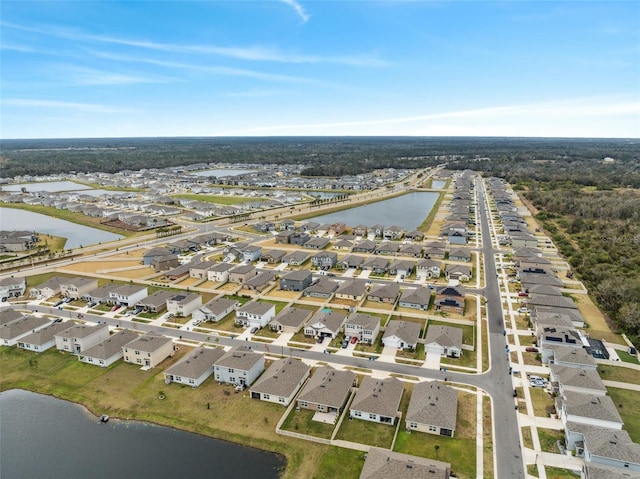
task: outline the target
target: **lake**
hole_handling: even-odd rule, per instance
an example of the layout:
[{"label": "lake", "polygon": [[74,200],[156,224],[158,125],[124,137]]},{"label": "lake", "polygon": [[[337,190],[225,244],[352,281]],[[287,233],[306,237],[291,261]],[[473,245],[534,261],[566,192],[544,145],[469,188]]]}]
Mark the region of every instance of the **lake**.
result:
[{"label": "lake", "polygon": [[22,188],[25,188],[28,192],[43,191],[49,192],[70,191],[91,189],[91,187],[70,181],[54,181],[52,182],[44,182],[30,183],[7,185],[1,185],[0,190],[7,191],[20,192]]},{"label": "lake", "polygon": [[413,192],[386,200],[352,208],[311,218],[315,222],[331,224],[337,222],[342,222],[349,226],[356,226],[362,224],[369,226],[376,224],[387,226],[397,225],[407,231],[415,230],[430,213],[440,194],[433,192]]},{"label": "lake", "polygon": [[0,476],[4,479],[41,478],[54,479],[105,479],[134,477],[138,479],[155,479],[173,477],[205,478],[274,479],[279,477],[278,470],[286,465],[282,456],[195,434],[141,422],[111,420],[107,423],[101,423],[82,406],[51,397],[20,390],[10,390],[0,393]]},{"label": "lake", "polygon": [[442,180],[432,180],[431,188],[436,189],[441,189],[445,187],[446,183],[446,181]]},{"label": "lake", "polygon": [[124,236],[59,219],[49,216],[24,210],[11,208],[0,208],[0,222],[3,230],[20,230],[35,231],[42,234],[47,233],[52,235],[68,238],[64,249],[69,249],[117,240]]},{"label": "lake", "polygon": [[214,176],[218,178],[222,177],[233,176],[257,172],[259,170],[237,169],[213,169],[209,170],[206,170],[191,172],[188,174],[199,176]]}]

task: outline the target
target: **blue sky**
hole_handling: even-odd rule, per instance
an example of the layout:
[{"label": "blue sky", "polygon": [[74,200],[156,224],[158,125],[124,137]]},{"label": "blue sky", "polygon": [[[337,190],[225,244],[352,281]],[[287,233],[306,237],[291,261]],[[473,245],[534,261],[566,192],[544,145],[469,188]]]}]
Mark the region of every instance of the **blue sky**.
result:
[{"label": "blue sky", "polygon": [[352,135],[640,137],[640,1],[619,1],[381,1],[280,0],[248,1],[21,1],[2,0],[0,22],[1,138],[58,138],[71,137]]}]

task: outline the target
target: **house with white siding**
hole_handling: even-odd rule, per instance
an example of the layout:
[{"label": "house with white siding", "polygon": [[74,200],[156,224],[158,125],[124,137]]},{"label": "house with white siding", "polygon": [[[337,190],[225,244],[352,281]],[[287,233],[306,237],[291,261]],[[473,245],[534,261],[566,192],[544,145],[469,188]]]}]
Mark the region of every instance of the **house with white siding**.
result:
[{"label": "house with white siding", "polygon": [[107,367],[123,357],[123,346],[136,339],[139,335],[131,330],[125,329],[112,335],[106,339],[78,354],[79,360],[86,363],[100,366],[101,367]]},{"label": "house with white siding", "polygon": [[56,345],[55,335],[70,327],[70,323],[65,322],[54,322],[25,336],[18,340],[17,347],[23,349],[39,353],[47,350]]},{"label": "house with white siding", "polygon": [[82,324],[76,324],[55,335],[56,344],[56,348],[61,351],[69,352],[72,354],[78,354],[90,348],[109,337],[109,329],[106,323],[96,325]]},{"label": "house with white siding", "polygon": [[283,358],[273,362],[265,372],[255,383],[251,388],[250,393],[251,398],[288,406],[309,376],[311,367],[298,359],[289,357],[290,358]]},{"label": "house with white siding", "polygon": [[216,362],[225,354],[224,348],[217,348],[197,347],[181,360],[164,371],[163,375],[166,384],[173,382],[190,386],[194,388],[200,386],[207,378],[213,374]]},{"label": "house with white siding", "polygon": [[149,332],[125,345],[122,349],[125,362],[142,366],[143,369],[149,369],[155,367],[168,357],[174,355],[175,347],[171,338],[153,332]]},{"label": "house with white siding", "polygon": [[360,385],[350,406],[349,413],[350,418],[359,419],[383,424],[394,425],[399,414],[399,408],[404,389],[401,381],[394,377],[390,377],[383,379],[365,376]]},{"label": "house with white siding", "polygon": [[231,384],[239,386],[250,386],[260,375],[264,371],[265,365],[264,355],[256,353],[243,347],[236,347],[227,352],[219,359],[215,362],[214,373],[216,382]]},{"label": "house with white siding", "polygon": [[4,346],[11,346],[15,345],[23,338],[52,323],[49,319],[43,317],[29,316],[23,316],[1,326],[0,327],[0,343]]}]

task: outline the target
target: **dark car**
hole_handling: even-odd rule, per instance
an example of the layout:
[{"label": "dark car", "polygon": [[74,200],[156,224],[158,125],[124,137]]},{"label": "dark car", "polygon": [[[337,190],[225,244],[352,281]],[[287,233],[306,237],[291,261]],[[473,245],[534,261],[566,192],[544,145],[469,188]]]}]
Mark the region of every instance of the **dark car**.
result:
[{"label": "dark car", "polygon": [[349,343],[347,340],[343,340],[341,344],[341,348],[344,349],[346,349]]},{"label": "dark car", "polygon": [[64,320],[60,317],[58,317],[54,319],[53,322],[55,323],[59,323],[63,321]]},{"label": "dark car", "polygon": [[531,347],[526,347],[525,350],[527,352],[538,352],[538,349],[535,347],[529,346]]},{"label": "dark car", "polygon": [[259,329],[258,327],[254,327],[252,328],[251,328],[250,332],[251,334],[255,334]]}]

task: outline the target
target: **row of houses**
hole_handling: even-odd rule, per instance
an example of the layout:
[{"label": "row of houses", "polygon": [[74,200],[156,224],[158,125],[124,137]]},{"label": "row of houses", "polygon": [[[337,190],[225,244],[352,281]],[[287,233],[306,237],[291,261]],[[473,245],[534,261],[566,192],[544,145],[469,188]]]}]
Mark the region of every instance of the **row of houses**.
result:
[{"label": "row of houses", "polygon": [[34,249],[39,240],[39,236],[36,232],[24,231],[16,231],[0,230],[0,253],[8,253],[25,252]]},{"label": "row of houses", "polygon": [[475,211],[475,207],[473,206],[474,186],[473,178],[475,173],[469,170],[465,170],[456,175],[453,182],[454,188],[451,201],[449,205],[449,212],[440,231],[440,236],[447,239],[449,244],[460,245],[464,245],[468,243],[472,233],[470,229],[475,229],[475,220],[473,219]]}]

